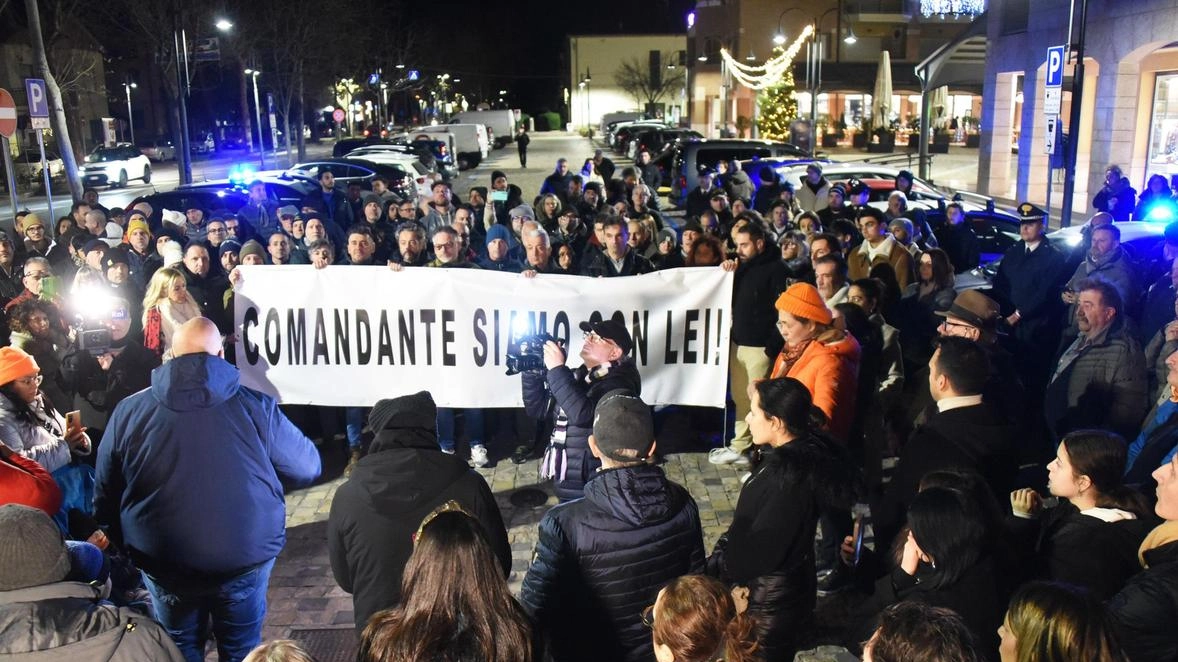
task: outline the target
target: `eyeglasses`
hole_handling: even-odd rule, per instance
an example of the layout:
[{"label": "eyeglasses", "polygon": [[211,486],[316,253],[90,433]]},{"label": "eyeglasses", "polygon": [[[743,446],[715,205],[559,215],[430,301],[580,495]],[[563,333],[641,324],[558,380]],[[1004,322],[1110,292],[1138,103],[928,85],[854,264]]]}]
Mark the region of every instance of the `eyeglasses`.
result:
[{"label": "eyeglasses", "polygon": [[209,233],[207,234],[212,234],[216,233],[218,234],[226,232],[226,228],[209,228],[207,232]]},{"label": "eyeglasses", "polygon": [[971,330],[976,329],[973,325],[951,321],[950,319],[946,318],[941,323],[940,327],[953,328],[959,328]]},{"label": "eyeglasses", "polygon": [[35,272],[31,273],[26,273],[25,277],[34,279],[35,280],[41,280],[47,278],[51,276],[51,274],[44,272]]},{"label": "eyeglasses", "polygon": [[453,240],[445,243],[440,244],[436,243],[432,244],[435,251],[453,247],[454,244]]},{"label": "eyeglasses", "polygon": [[24,386],[38,386],[42,384],[43,376],[39,374],[34,376],[16,379],[13,381]]},{"label": "eyeglasses", "polygon": [[640,617],[643,624],[649,628],[654,628],[654,616],[653,612],[655,605],[653,604],[643,609]]}]

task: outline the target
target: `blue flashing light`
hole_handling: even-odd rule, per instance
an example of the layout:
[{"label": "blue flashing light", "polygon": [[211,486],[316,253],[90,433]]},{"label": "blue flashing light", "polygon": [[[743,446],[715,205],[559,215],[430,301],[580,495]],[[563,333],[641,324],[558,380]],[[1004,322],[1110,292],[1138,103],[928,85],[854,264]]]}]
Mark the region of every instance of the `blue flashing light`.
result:
[{"label": "blue flashing light", "polygon": [[256,177],[256,168],[249,164],[238,164],[231,167],[228,173],[228,178],[231,184],[235,186],[245,186]]},{"label": "blue flashing light", "polygon": [[1148,222],[1168,224],[1178,219],[1178,210],[1175,209],[1175,204],[1168,200],[1162,200],[1150,207],[1146,213],[1144,220]]}]

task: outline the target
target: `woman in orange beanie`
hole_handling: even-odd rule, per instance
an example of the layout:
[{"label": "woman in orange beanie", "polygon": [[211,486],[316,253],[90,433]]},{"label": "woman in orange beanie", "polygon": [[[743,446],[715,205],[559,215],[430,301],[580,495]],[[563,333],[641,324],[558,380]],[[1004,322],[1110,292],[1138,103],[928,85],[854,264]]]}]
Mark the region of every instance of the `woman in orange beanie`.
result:
[{"label": "woman in orange beanie", "polygon": [[795,283],[779,296],[775,304],[779,319],[777,326],[786,343],[774,363],[770,378],[791,377],[805,385],[812,395],[814,405],[826,415],[829,421],[829,432],[836,441],[846,443],[854,417],[860,350],[858,342],[849,334],[833,325],[833,316],[815,287],[806,283]]},{"label": "woman in orange beanie", "polygon": [[90,440],[81,427],[67,429],[65,420],[57,411],[44,403],[40,395],[41,373],[38,364],[28,353],[13,347],[1,347],[0,352],[0,437],[6,445],[23,456],[36,461],[51,473],[69,464],[73,454],[88,455],[91,450]]}]

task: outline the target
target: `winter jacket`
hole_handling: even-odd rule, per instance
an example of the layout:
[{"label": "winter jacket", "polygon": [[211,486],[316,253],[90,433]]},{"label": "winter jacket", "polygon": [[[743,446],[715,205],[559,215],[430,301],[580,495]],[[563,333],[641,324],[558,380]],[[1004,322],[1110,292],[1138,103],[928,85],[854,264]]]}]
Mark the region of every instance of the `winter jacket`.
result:
[{"label": "winter jacket", "polygon": [[622,266],[620,270],[616,268],[612,260],[605,251],[599,251],[587,256],[588,258],[582,271],[582,275],[592,277],[611,277],[640,275],[652,272],[654,268],[648,260],[632,250],[627,250],[622,262]]},{"label": "winter jacket", "polygon": [[713,194],[721,189],[714,185],[705,191],[699,185],[692,189],[687,195],[685,201],[685,217],[689,219],[696,218],[705,211],[710,209],[710,200]]},{"label": "winter jacket", "polygon": [[1171,400],[1168,387],[1163,392],[1158,401],[1147,416],[1140,433],[1128,448],[1125,476],[1126,484],[1138,486],[1142,491],[1148,494],[1156,484],[1151,474],[1159,467],[1169,463],[1178,450],[1178,404]]},{"label": "winter jacket", "polygon": [[[1123,247],[1119,246],[1110,253],[1096,259],[1089,256],[1078,266],[1067,284],[1068,288],[1078,291],[1080,282],[1087,279],[1101,280],[1114,286],[1120,295],[1126,311],[1135,311],[1140,292],[1135,269]],[[1070,305],[1066,318],[1074,329],[1075,326],[1075,310],[1079,303]]]},{"label": "winter jacket", "polygon": [[980,242],[967,220],[955,225],[946,223],[933,231],[940,247],[945,251],[952,265],[955,274],[962,274],[980,265]]},{"label": "winter jacket", "polygon": [[127,607],[117,607],[101,599],[99,588],[78,582],[60,582],[0,593],[0,658],[36,662],[67,661],[74,662],[184,662],[184,658],[166,631],[154,621]]},{"label": "winter jacket", "polygon": [[1135,189],[1131,186],[1128,178],[1122,177],[1115,187],[1103,186],[1094,197],[1092,205],[1096,211],[1102,211],[1110,213],[1115,221],[1128,221],[1136,206],[1137,196]]},{"label": "winter jacket", "polygon": [[748,174],[742,170],[738,170],[734,172],[726,183],[725,187],[731,200],[735,200],[739,199],[751,203],[753,197],[755,193],[755,188]]},{"label": "winter jacket", "polygon": [[61,380],[63,387],[70,393],[77,393],[98,412],[109,415],[123,399],[150,386],[152,370],[160,365],[159,357],[128,335],[128,340],[120,353],[114,357],[109,368],[104,371],[94,356],[88,351],[74,351],[64,357],[61,369]]},{"label": "winter jacket", "polygon": [[1143,345],[1147,343],[1170,322],[1175,319],[1175,300],[1177,292],[1173,286],[1171,276],[1167,273],[1150,286],[1144,299],[1138,326],[1138,339]]},{"label": "winter jacket", "polygon": [[60,489],[52,477],[40,464],[17,453],[13,453],[0,461],[0,505],[11,504],[20,504],[40,509],[52,517],[57,514],[61,506],[63,497]]},{"label": "winter jacket", "polygon": [[641,610],[653,603],[660,588],[673,578],[704,571],[704,555],[701,524],[697,506],[686,489],[668,480],[660,467],[641,465],[605,470],[595,475],[584,487],[584,498],[556,506],[541,519],[534,557],[521,587],[520,600],[547,641],[554,662],[654,662],[649,630],[641,622]]},{"label": "winter jacket", "polygon": [[72,399],[62,387],[59,378],[62,359],[71,342],[63,332],[52,331],[49,339],[35,337],[28,332],[14,331],[10,335],[11,346],[21,349],[32,356],[40,369],[43,379],[40,389],[54,408],[61,412],[71,411],[72,407]]},{"label": "winter jacket", "polygon": [[848,440],[855,413],[858,372],[861,349],[855,337],[833,329],[822,336],[813,340],[785,375],[779,374],[783,367],[784,354],[779,354],[774,364],[771,374],[774,378],[786,376],[797,380],[807,387],[813,399],[813,404],[827,416],[830,436],[836,441],[844,443]]},{"label": "winter jacket", "polygon": [[[1022,551],[1021,557],[1031,560],[1030,576],[1034,579],[1062,582],[1084,587],[1103,602],[1117,593],[1131,577],[1141,570],[1137,556],[1138,550],[1146,535],[1156,524],[1155,517],[1107,520],[1080,511],[1069,502],[1062,500],[1057,507],[1045,509],[1037,519],[1026,519],[1012,515],[1007,517],[1007,526]],[[1109,509],[1099,509],[1112,518],[1131,514]]]},{"label": "winter jacket", "polygon": [[327,532],[328,548],[333,574],[339,586],[353,595],[355,627],[362,629],[374,612],[397,605],[400,599],[403,570],[413,550],[412,537],[426,516],[447,501],[454,500],[481,523],[488,542],[500,561],[505,577],[511,570],[511,553],[506,530],[493,494],[484,479],[461,459],[440,451],[435,433],[418,427],[379,430],[366,456],[359,460],[349,478],[338,489],[332,503]]},{"label": "winter jacket", "polygon": [[[330,205],[321,187],[304,196],[299,209],[311,208],[322,217],[333,239],[337,236],[345,233],[354,221],[353,209],[344,190],[337,187],[332,190]],[[333,225],[336,232],[330,232]],[[337,245],[347,244],[345,240]]]},{"label": "winter jacket", "polygon": [[0,396],[0,440],[14,451],[38,463],[50,473],[57,471],[71,462],[72,453],[79,455],[90,455],[91,449],[89,441],[72,452],[64,437],[64,419],[55,412],[46,410],[39,396],[30,406],[30,415],[34,420],[24,420],[18,417],[16,407],[9,398]]},{"label": "winter jacket", "polygon": [[1054,376],[1048,385],[1045,401],[1046,421],[1057,438],[1076,429],[1101,428],[1116,432],[1126,439],[1134,438],[1147,408],[1146,371],[1143,352],[1137,342],[1124,328],[1123,320],[1117,319],[1111,327],[1095,335],[1085,345],[1086,337],[1082,334],[1058,358]]},{"label": "winter jacket", "polygon": [[1014,338],[1047,353],[1055,351],[1059,313],[1062,303],[1059,296],[1062,285],[1066,278],[1066,259],[1063,253],[1044,238],[1035,250],[1027,253],[1025,241],[1020,241],[1006,251],[1000,265],[994,282],[993,295],[1001,307],[1001,314],[1006,317],[1017,311],[1021,318],[1014,329]]},{"label": "winter jacket", "polygon": [[1004,498],[1013,488],[1018,466],[1016,444],[1019,438],[1018,428],[1007,418],[1007,412],[997,406],[985,403],[955,408],[932,414],[925,424],[916,430],[902,449],[891,480],[883,497],[872,505],[873,524],[881,547],[885,547],[903,525],[908,507],[916,497],[921,479],[931,471],[950,469],[972,470],[980,474],[997,497]]},{"label": "winter jacket", "polygon": [[829,203],[829,191],[832,184],[823,176],[817,185],[812,184],[804,176],[796,191],[796,198],[802,210],[816,212],[827,207]]},{"label": "winter jacket", "polygon": [[888,263],[893,267],[901,291],[903,291],[913,279],[913,261],[912,256],[904,246],[890,237],[885,237],[883,241],[891,247],[886,249],[881,246],[879,251],[870,255],[870,245],[865,241],[852,251],[848,257],[848,276],[851,281],[868,278],[872,267],[878,264]]},{"label": "winter jacket", "polygon": [[853,466],[830,441],[816,436],[803,436],[781,447],[762,449],[762,460],[741,489],[730,526],[708,563],[709,572],[729,582],[749,587],[749,613],[756,617],[755,633],[766,660],[791,660],[800,634],[811,624],[816,599],[814,539],[819,512],[828,508],[848,508],[855,500],[858,481],[849,467]]},{"label": "winter jacket", "polygon": [[588,445],[588,437],[591,432],[595,408],[599,399],[608,392],[617,389],[626,389],[637,395],[641,395],[641,378],[632,360],[625,359],[606,368],[602,366],[591,372],[584,365],[574,370],[561,366],[545,372],[534,371],[521,374],[522,392],[526,412],[530,417],[546,421],[547,427],[551,430],[554,419],[562,413],[567,419],[564,444],[563,477],[557,476],[555,482],[555,494],[563,501],[581,498],[585,486],[601,463],[591,455]]},{"label": "winter jacket", "polygon": [[1106,604],[1109,618],[1124,650],[1133,662],[1178,662],[1178,638],[1175,634],[1175,625],[1178,621],[1178,542],[1170,542],[1142,552],[1146,569],[1129,580],[1125,587]]},{"label": "winter jacket", "polygon": [[776,334],[777,312],[774,305],[776,300],[789,285],[787,269],[773,248],[769,247],[751,259],[740,262],[734,274],[733,289],[731,342],[741,346],[766,347],[772,337]]},{"label": "winter jacket", "polygon": [[178,356],[152,373],[151,387],[125,399],[112,414],[99,449],[95,493],[95,514],[99,522],[110,526],[111,537],[129,551],[135,565],[156,578],[220,583],[277,557],[285,542],[284,485],[301,488],[320,475],[321,463],[313,443],[280,411],[274,398],[240,385],[238,370],[221,358],[200,353]]}]

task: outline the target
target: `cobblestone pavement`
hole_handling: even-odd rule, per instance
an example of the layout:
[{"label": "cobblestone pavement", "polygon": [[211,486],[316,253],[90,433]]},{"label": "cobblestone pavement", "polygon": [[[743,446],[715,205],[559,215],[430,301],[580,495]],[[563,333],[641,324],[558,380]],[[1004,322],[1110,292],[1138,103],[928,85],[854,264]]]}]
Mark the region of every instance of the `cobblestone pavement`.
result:
[{"label": "cobblestone pavement", "polygon": [[[264,633],[266,639],[288,637],[292,629],[354,627],[351,597],[336,585],[331,573],[326,546],[326,522],[334,493],[344,478],[338,477],[307,489],[295,491],[287,496],[288,543],[274,567],[269,592],[269,606]],[[517,594],[528,565],[537,534],[537,525],[544,513],[557,502],[550,484],[538,484],[538,460],[515,466],[508,460],[501,460],[494,466],[479,470],[493,490],[507,526],[513,555],[513,563],[509,584]],[[695,498],[700,510],[706,546],[709,550],[730,521],[740,485],[738,471],[730,467],[719,467],[708,463],[706,451],[669,454],[662,465],[670,479],[685,486]],[[542,489],[548,497],[547,503],[536,507],[514,505],[511,496],[524,488]],[[328,475],[339,475],[343,451],[325,450],[325,461],[331,466]]]}]

